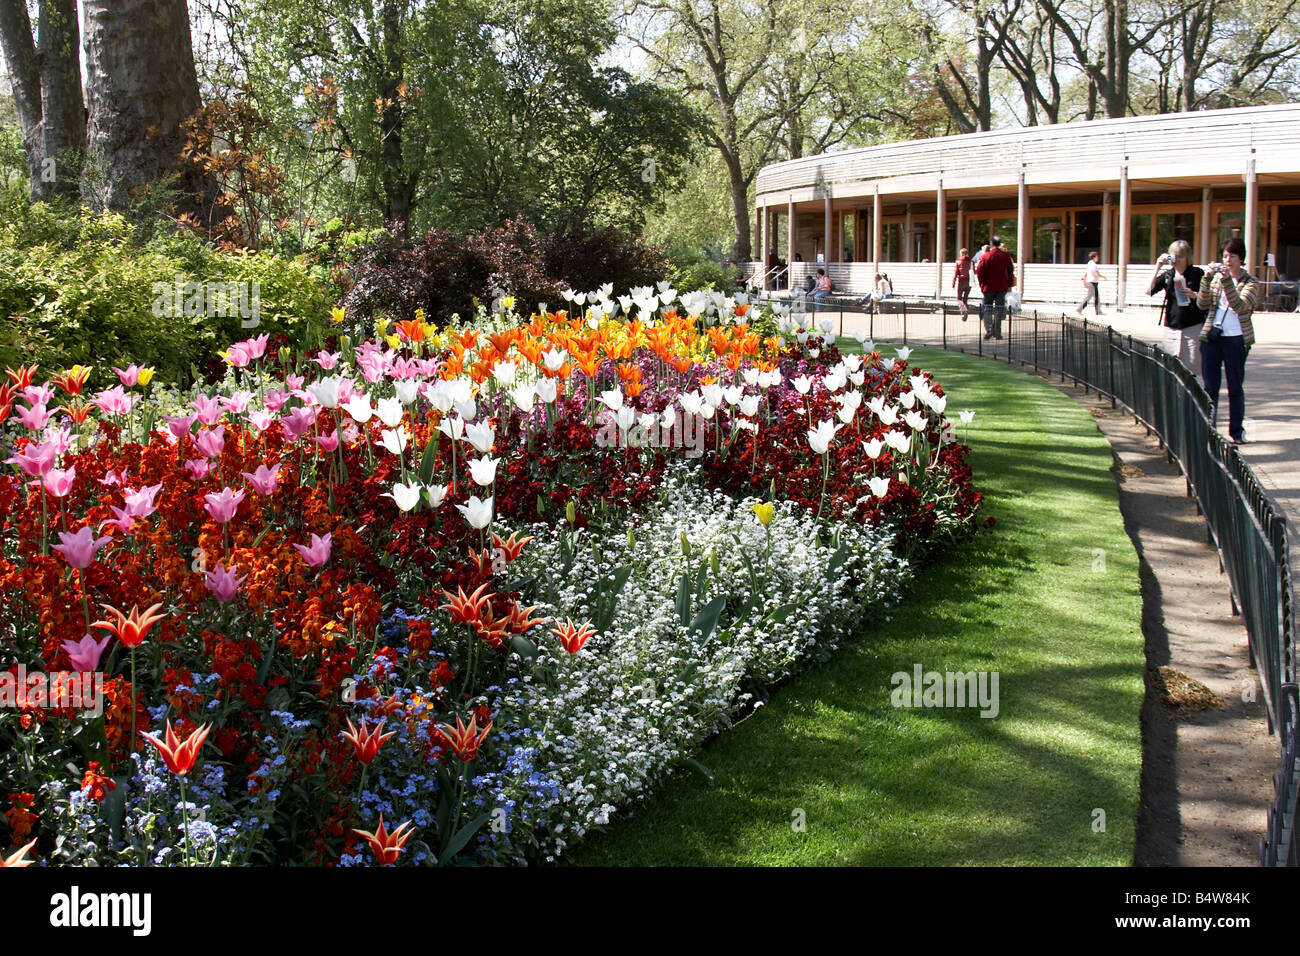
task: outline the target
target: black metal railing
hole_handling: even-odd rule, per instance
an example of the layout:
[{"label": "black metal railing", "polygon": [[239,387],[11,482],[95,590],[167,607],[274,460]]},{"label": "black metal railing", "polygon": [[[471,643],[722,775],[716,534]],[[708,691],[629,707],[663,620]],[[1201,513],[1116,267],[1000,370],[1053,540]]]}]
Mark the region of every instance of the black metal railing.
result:
[{"label": "black metal railing", "polygon": [[1159,440],[1171,461],[1177,461],[1186,478],[1188,496],[1194,496],[1228,581],[1233,614],[1241,614],[1247,632],[1250,660],[1259,677],[1270,733],[1278,733],[1283,761],[1275,780],[1275,798],[1259,853],[1262,865],[1300,866],[1296,820],[1300,786],[1297,752],[1296,603],[1291,571],[1288,522],[1239,451],[1216,430],[1210,398],[1192,372],[1179,359],[1155,345],[1117,333],[1109,325],[1058,314],[1023,312],[1005,317],[999,338],[985,338],[976,301],[966,317],[950,302],[898,299],[875,303],[872,309],[841,299],[820,301],[814,317],[820,320],[838,311],[840,333],[849,314],[871,339],[929,345],[982,355],[1062,377],[1110,398],[1113,406],[1122,405]]}]

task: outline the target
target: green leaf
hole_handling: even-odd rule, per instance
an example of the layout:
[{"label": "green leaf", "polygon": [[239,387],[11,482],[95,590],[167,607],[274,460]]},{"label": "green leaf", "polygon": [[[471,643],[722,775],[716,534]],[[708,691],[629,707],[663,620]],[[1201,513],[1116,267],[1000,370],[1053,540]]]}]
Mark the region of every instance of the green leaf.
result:
[{"label": "green leaf", "polygon": [[727,600],[726,595],[719,595],[713,599],[700,610],[690,625],[691,630],[700,632],[700,639],[702,643],[708,640],[716,627]]},{"label": "green leaf", "polygon": [[116,788],[104,796],[101,813],[109,825],[111,838],[115,843],[121,841],[121,830],[125,815],[126,797],[130,783],[130,776],[113,777]]},{"label": "green leaf", "polygon": [[711,771],[696,759],[689,757],[684,757],[678,762],[683,766],[692,771],[704,779],[711,786],[715,784],[715,779]]},{"label": "green leaf", "polygon": [[533,660],[537,658],[539,650],[536,644],[521,635],[514,635],[511,639],[511,646],[513,650],[521,656],[529,660]]},{"label": "green leaf", "polygon": [[708,574],[709,570],[707,560],[701,563],[701,565],[697,573],[695,583],[695,593],[698,598],[702,599],[706,591]]},{"label": "green leaf", "polygon": [[445,865],[454,858],[475,834],[491,817],[491,812],[484,812],[470,821],[455,834],[444,849],[439,861],[440,865]]},{"label": "green leaf", "polygon": [[690,577],[688,573],[683,573],[680,578],[676,603],[676,611],[683,627],[689,626],[692,603],[690,599],[692,595]]},{"label": "green leaf", "polygon": [[773,623],[783,623],[799,606],[794,603],[787,603],[777,607],[768,615],[767,620]]}]

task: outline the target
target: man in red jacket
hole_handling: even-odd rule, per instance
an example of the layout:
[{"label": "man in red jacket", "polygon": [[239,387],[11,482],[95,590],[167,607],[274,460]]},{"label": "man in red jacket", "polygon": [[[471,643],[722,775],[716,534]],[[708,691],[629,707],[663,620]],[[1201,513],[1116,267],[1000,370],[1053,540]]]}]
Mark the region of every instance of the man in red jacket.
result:
[{"label": "man in red jacket", "polygon": [[981,258],[975,270],[983,295],[981,315],[985,328],[985,339],[1002,339],[1001,326],[1006,313],[1005,294],[1015,285],[1014,264],[1012,258],[1002,247],[1002,240],[994,235],[990,241],[991,248]]}]

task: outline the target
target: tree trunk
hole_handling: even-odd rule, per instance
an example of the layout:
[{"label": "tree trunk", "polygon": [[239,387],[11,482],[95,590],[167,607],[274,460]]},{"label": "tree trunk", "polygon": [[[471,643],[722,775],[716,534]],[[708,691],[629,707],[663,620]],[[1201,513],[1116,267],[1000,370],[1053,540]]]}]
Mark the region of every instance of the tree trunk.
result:
[{"label": "tree trunk", "polygon": [[44,190],[41,176],[43,152],[40,79],[31,24],[25,0],[0,0],[0,41],[11,82],[31,185],[31,197],[35,200],[42,198]]},{"label": "tree trunk", "polygon": [[125,208],[137,188],[181,174],[179,185],[184,195],[181,207],[203,209],[212,199],[206,177],[193,166],[181,167],[180,154],[187,140],[182,125],[201,105],[191,40],[187,0],[85,0],[89,122],[89,151],[103,169],[103,200],[109,208]]},{"label": "tree trunk", "polygon": [[748,200],[748,184],[742,170],[742,165],[738,152],[723,152],[728,171],[733,212],[733,222],[735,233],[732,249],[732,258],[737,266],[750,261],[751,249],[751,218]]},{"label": "tree trunk", "polygon": [[80,177],[87,133],[84,101],[82,92],[76,0],[43,0],[40,7],[38,27],[38,55],[43,116],[42,136],[43,152],[51,182],[46,183],[46,195],[77,196],[80,188]]},{"label": "tree trunk", "polygon": [[404,62],[401,45],[402,27],[399,4],[391,0],[384,5],[383,16],[386,71],[385,86],[382,94],[385,102],[380,119],[382,138],[382,155],[381,178],[385,195],[384,216],[387,221],[401,223],[401,235],[406,236],[409,230],[409,222],[414,206],[417,181],[415,175],[408,175],[405,168],[403,142],[405,105],[403,101]]}]

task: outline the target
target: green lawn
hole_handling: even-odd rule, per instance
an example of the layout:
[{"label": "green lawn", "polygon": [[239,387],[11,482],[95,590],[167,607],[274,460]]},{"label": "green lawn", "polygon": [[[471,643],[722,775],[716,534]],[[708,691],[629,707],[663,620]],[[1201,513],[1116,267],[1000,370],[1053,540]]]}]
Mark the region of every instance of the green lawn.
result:
[{"label": "green lawn", "polygon": [[[914,350],[912,364],[933,370],[950,396],[948,410],[975,409],[975,421],[963,429],[985,510],[998,524],[939,559],[919,576],[894,621],[864,621],[860,638],[843,646],[832,661],[799,676],[774,694],[770,702],[697,755],[716,778],[712,786],[690,772],[676,774],[651,799],[565,855],[567,863],[589,865],[1130,865],[1133,858],[1141,756],[1140,718],[1144,662],[1137,557],[1122,525],[1109,446],[1086,411],[1046,384],[1006,365],[937,350]],[[998,671],[1001,712],[987,720],[974,709],[893,707],[891,675],[920,663],[927,671]]]}]

